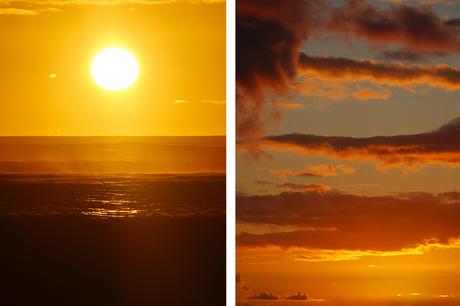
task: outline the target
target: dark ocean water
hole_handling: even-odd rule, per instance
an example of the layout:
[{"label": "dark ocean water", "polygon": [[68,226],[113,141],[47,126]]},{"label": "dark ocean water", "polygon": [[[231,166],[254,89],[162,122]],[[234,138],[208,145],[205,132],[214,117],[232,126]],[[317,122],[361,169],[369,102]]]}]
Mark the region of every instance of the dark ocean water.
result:
[{"label": "dark ocean water", "polygon": [[225,176],[221,174],[170,174],[128,175],[124,174],[108,175],[77,175],[73,174],[23,175],[0,174],[0,216],[24,216],[77,215],[104,218],[151,217],[223,217],[225,213]]},{"label": "dark ocean water", "polygon": [[225,164],[225,137],[0,137],[0,306],[68,306],[96,305],[133,306],[160,305],[164,306],[225,305]]},{"label": "dark ocean water", "polygon": [[171,175],[0,175],[0,234],[1,252],[0,305],[121,305],[126,306],[163,305],[225,305],[225,177],[221,175],[199,174]]}]

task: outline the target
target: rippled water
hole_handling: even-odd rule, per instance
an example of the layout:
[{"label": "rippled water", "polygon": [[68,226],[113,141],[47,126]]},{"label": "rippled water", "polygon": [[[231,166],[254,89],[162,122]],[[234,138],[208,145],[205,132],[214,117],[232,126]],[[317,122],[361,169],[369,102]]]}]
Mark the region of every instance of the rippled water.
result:
[{"label": "rippled water", "polygon": [[156,175],[0,175],[0,216],[29,215],[79,215],[104,218],[118,218],[160,216],[181,217],[206,216],[223,216],[225,212],[225,176],[217,174],[200,174]]}]

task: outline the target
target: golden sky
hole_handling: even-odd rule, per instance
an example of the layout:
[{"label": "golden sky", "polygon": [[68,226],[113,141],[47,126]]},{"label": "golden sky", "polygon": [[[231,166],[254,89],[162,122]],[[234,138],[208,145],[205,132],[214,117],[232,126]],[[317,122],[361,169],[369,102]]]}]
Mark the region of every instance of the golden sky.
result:
[{"label": "golden sky", "polygon": [[[64,1],[18,1],[11,4],[7,1],[0,1],[0,35],[2,39],[0,53],[0,64],[2,68],[2,78],[0,84],[0,135],[211,135],[225,135],[225,3],[221,1],[129,1],[85,1]],[[111,92],[99,87],[91,77],[90,67],[93,59],[98,52],[107,47],[120,47],[129,50],[137,59],[140,69],[138,80],[130,87],[123,91]]]},{"label": "golden sky", "polygon": [[[460,2],[447,0],[373,0],[275,1],[239,0],[237,4],[237,245],[238,298],[241,305],[294,305],[285,299],[295,292],[303,292],[326,305],[458,305],[460,294],[460,267],[457,262],[460,251],[460,184],[460,60]],[[283,301],[257,301],[272,298],[271,293]]]}]

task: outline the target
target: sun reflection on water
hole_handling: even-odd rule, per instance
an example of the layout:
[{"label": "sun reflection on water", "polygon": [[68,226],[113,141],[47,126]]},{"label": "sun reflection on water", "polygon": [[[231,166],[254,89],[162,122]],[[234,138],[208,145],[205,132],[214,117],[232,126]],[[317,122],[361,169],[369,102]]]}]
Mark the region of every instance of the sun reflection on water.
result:
[{"label": "sun reflection on water", "polygon": [[123,209],[115,209],[95,208],[91,208],[86,211],[82,212],[83,215],[99,217],[108,218],[118,218],[135,217],[140,215],[144,213],[145,211],[146,210],[130,209],[129,208]]},{"label": "sun reflection on water", "polygon": [[[0,215],[27,215],[36,216],[59,215],[80,215],[98,218],[165,217],[210,217],[223,216],[225,212],[225,197],[220,197],[225,187],[225,176],[204,177],[199,175],[166,177],[162,175],[150,176],[141,175],[132,177],[116,176],[34,176],[4,177],[0,176],[0,187],[4,186],[5,190],[3,206],[0,202]],[[23,197],[25,192],[31,197]]]}]

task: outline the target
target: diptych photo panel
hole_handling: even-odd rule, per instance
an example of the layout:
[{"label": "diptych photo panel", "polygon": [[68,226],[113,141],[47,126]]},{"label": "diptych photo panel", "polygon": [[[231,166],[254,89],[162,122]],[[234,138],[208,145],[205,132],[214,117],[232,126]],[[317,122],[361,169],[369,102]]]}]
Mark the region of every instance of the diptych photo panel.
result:
[{"label": "diptych photo panel", "polygon": [[460,1],[388,0],[300,0],[274,1],[236,0],[236,7],[236,193],[236,285],[238,306],[254,305],[407,306],[458,305],[460,293],[459,230],[460,195],[457,191],[459,184],[460,105],[459,100]]},{"label": "diptych photo panel", "polygon": [[226,138],[226,3],[222,1],[127,1],[91,0],[21,1],[0,1],[1,72],[0,109],[0,275],[0,305],[76,305],[117,305],[130,306],[163,305],[226,305]]},{"label": "diptych photo panel", "polygon": [[460,0],[0,0],[0,273],[0,306],[341,306],[460,306],[460,184]]}]

